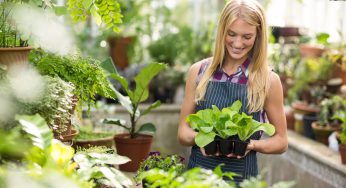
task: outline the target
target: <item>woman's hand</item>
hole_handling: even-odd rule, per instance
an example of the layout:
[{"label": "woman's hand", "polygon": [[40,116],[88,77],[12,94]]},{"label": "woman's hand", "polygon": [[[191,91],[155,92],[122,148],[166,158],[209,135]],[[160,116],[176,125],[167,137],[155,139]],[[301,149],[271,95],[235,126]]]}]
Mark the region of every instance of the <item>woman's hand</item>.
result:
[{"label": "woman's hand", "polygon": [[236,157],[238,159],[240,159],[246,156],[250,151],[255,149],[255,145],[254,141],[255,142],[254,140],[250,140],[249,144],[247,146],[245,154],[242,156],[236,155],[232,153],[227,155],[227,157],[231,157],[229,158]]},{"label": "woman's hand", "polygon": [[215,152],[217,153],[214,155],[209,155],[205,153],[205,149],[204,148],[200,148],[200,150],[203,156],[219,156],[220,155],[219,152]]}]

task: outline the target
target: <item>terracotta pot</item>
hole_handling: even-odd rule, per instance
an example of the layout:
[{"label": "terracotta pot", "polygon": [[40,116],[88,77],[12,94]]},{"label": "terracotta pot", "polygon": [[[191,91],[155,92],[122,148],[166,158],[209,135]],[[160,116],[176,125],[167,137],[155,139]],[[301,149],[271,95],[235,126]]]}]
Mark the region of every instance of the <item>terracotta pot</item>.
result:
[{"label": "terracotta pot", "polygon": [[308,104],[299,102],[294,102],[296,103],[292,103],[292,107],[294,111],[294,130],[298,133],[304,135],[304,127],[303,116],[305,115],[309,115],[318,113],[320,110],[319,108],[310,106]]},{"label": "terracotta pot", "polygon": [[324,144],[328,146],[329,144],[328,137],[335,131],[339,130],[340,129],[336,127],[324,126],[319,126],[317,122],[313,122],[312,124],[312,128],[316,139],[317,141]]},{"label": "terracotta pot", "polygon": [[108,39],[108,40],[110,47],[110,54],[114,64],[118,69],[123,70],[128,67],[129,63],[129,59],[127,54],[129,45],[130,45],[134,38],[135,37],[112,37]]},{"label": "terracotta pot", "polygon": [[308,44],[301,44],[299,47],[300,54],[304,57],[315,58],[321,57],[323,53],[326,50],[323,47],[310,45]]},{"label": "terracotta pot", "polygon": [[342,144],[339,144],[339,150],[341,158],[341,160],[342,164],[346,164],[346,145]]},{"label": "terracotta pot", "polygon": [[153,137],[149,135],[139,135],[136,137],[131,139],[129,134],[127,133],[123,133],[125,134],[121,134],[115,135],[114,139],[116,147],[117,153],[117,154],[129,157],[131,161],[125,164],[121,165],[119,165],[119,169],[123,171],[130,172],[134,172],[138,170],[140,163],[146,159],[149,153]]},{"label": "terracotta pot", "polygon": [[10,67],[10,66],[15,64],[20,65],[28,65],[28,55],[32,47],[15,47],[11,48],[0,48],[0,64],[2,64],[6,65]]}]

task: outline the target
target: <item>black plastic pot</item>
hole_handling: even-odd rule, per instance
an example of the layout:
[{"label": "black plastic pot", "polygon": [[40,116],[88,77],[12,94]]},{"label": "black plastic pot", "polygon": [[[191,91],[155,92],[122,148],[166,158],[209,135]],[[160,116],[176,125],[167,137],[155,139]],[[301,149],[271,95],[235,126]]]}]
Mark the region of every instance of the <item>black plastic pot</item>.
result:
[{"label": "black plastic pot", "polygon": [[213,141],[204,147],[205,151],[206,154],[209,155],[215,155],[217,152],[217,146],[218,148],[217,144],[218,146],[217,142],[219,141],[215,140]]},{"label": "black plastic pot", "polygon": [[232,153],[233,149],[233,141],[229,138],[227,139],[220,139],[219,142],[219,148],[221,155],[227,155],[231,153]]},{"label": "black plastic pot", "polygon": [[245,141],[234,140],[233,142],[234,142],[233,150],[233,154],[239,156],[244,156],[246,151],[247,145],[249,144],[249,140]]},{"label": "black plastic pot", "polygon": [[307,138],[315,139],[315,137],[314,133],[312,129],[312,122],[317,121],[318,119],[317,115],[311,114],[313,115],[305,115],[303,116],[304,130],[304,136],[309,137]]}]

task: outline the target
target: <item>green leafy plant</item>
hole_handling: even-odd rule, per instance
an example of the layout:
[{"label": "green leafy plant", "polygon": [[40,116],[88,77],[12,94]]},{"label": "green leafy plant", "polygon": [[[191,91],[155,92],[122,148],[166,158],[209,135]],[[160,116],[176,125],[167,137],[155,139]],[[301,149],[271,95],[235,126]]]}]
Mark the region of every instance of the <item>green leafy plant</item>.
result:
[{"label": "green leafy plant", "polygon": [[198,111],[196,114],[191,114],[187,117],[187,121],[193,129],[197,130],[198,132],[195,138],[195,142],[199,147],[203,147],[212,142],[216,135],[224,139],[237,134],[241,141],[244,141],[251,137],[255,132],[262,130],[270,136],[274,134],[275,130],[274,126],[268,123],[261,123],[257,121],[252,119],[252,116],[246,115],[244,112],[240,114],[239,111],[242,105],[238,99],[229,107],[224,108],[220,111],[217,107],[213,105],[211,109],[206,109]]},{"label": "green leafy plant", "polygon": [[[333,120],[336,120],[332,118],[333,114],[343,110],[346,110],[346,106],[343,102],[343,98],[337,95],[335,95],[328,98],[326,98],[322,100],[320,104],[321,110],[319,114],[318,123],[321,126],[333,126],[334,123]],[[338,124],[337,121],[336,124]]]},{"label": "green leafy plant", "polygon": [[77,151],[73,158],[78,165],[77,173],[81,176],[82,180],[88,181],[92,181],[96,183],[118,188],[131,187],[133,183],[127,176],[117,169],[111,166],[118,165],[126,163],[130,161],[130,159],[126,157],[115,154],[114,150],[104,147],[93,147],[91,148]]},{"label": "green leafy plant", "polygon": [[[294,76],[294,83],[292,87],[288,91],[288,99],[289,103],[291,103],[298,99],[298,100],[302,98],[301,94],[304,92],[308,92],[313,97],[314,93],[310,93],[314,90],[309,90],[305,91],[308,85],[311,85],[326,81],[330,76],[332,69],[333,65],[327,57],[324,56],[319,58],[304,58],[297,67],[296,72]],[[305,102],[316,105],[323,96],[323,92],[318,94],[315,92],[315,95],[313,99],[308,99],[311,101],[305,101]]]},{"label": "green leafy plant", "polygon": [[181,174],[185,168],[186,167],[182,164],[183,158],[177,155],[169,155],[165,157],[161,156],[159,152],[150,152],[148,158],[141,162],[140,166],[135,177],[136,182],[140,182],[142,179],[142,173],[151,169],[157,168],[166,171],[174,170],[177,174]]},{"label": "green leafy plant", "polygon": [[34,53],[32,53],[30,59],[42,75],[48,75],[54,77],[59,77],[65,81],[70,82],[75,86],[74,93],[78,99],[77,108],[78,111],[81,111],[81,108],[84,103],[88,105],[89,109],[91,105],[95,104],[95,95],[98,94],[104,97],[109,98],[116,98],[111,84],[107,78],[105,72],[101,67],[100,62],[96,60],[89,57],[88,58],[84,58],[79,55],[60,56],[49,53],[45,53],[37,51]]},{"label": "green leafy plant", "polygon": [[189,187],[190,188],[201,188],[201,187],[205,188],[210,187],[221,188],[231,188],[235,187],[234,182],[227,182],[221,178],[223,177],[227,177],[233,180],[233,176],[236,176],[236,174],[230,172],[224,173],[221,170],[221,165],[218,165],[213,171],[197,167],[186,171],[179,175],[175,170],[165,171],[157,168],[146,171],[143,173],[143,177],[146,181],[146,185],[149,187],[156,187],[185,188]]},{"label": "green leafy plant", "polygon": [[106,138],[113,137],[114,135],[114,133],[106,132],[102,132],[94,131],[91,126],[83,126],[79,128],[79,133],[75,138],[75,140],[93,140],[102,138]]},{"label": "green leafy plant", "polygon": [[[337,119],[341,121],[342,123],[342,129],[340,135],[340,140],[341,144],[346,144],[346,110],[344,109],[345,110],[340,110],[335,113],[332,118],[335,119]],[[342,103],[345,107],[346,105],[346,100],[344,100],[343,99]]]},{"label": "green leafy plant", "polygon": [[141,124],[137,130],[137,122],[143,115],[147,114],[152,110],[161,105],[160,101],[157,101],[150,105],[142,112],[140,112],[139,107],[140,103],[141,103],[148,99],[149,95],[148,87],[151,80],[155,76],[162,70],[167,66],[161,63],[150,63],[139,72],[134,79],[135,83],[135,88],[131,90],[129,87],[129,84],[127,80],[121,76],[117,74],[111,74],[111,77],[117,80],[123,87],[127,95],[126,97],[118,91],[114,90],[119,101],[122,106],[129,112],[130,118],[130,125],[126,125],[126,121],[124,120],[112,118],[104,119],[102,123],[110,124],[114,124],[124,128],[128,131],[133,139],[138,133],[147,132],[155,132],[156,130],[155,126],[151,123],[146,123],[142,125]]},{"label": "green leafy plant", "polygon": [[44,118],[50,128],[58,135],[62,133],[67,130],[67,124],[69,124],[71,120],[73,105],[75,105],[73,99],[73,94],[74,86],[62,80],[58,77],[43,76],[45,83],[45,90],[42,96],[41,100],[33,102],[21,102],[20,99],[17,103],[20,114],[28,114],[32,115],[37,113]]}]

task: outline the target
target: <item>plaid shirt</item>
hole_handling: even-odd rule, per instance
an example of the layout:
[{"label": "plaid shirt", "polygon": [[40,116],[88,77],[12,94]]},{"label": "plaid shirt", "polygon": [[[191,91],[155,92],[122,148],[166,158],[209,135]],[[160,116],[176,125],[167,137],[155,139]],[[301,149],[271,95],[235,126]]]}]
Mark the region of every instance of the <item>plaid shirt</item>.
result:
[{"label": "plaid shirt", "polygon": [[[229,75],[226,73],[225,72],[221,66],[218,68],[210,79],[210,81],[225,82],[229,82],[241,84],[247,84],[248,76],[248,67],[250,63],[250,58],[246,59],[242,65],[238,67],[236,73]],[[201,66],[198,74],[197,81],[198,82],[205,71],[207,67],[211,62],[212,59],[210,58],[206,59],[201,61],[204,61]]]}]

